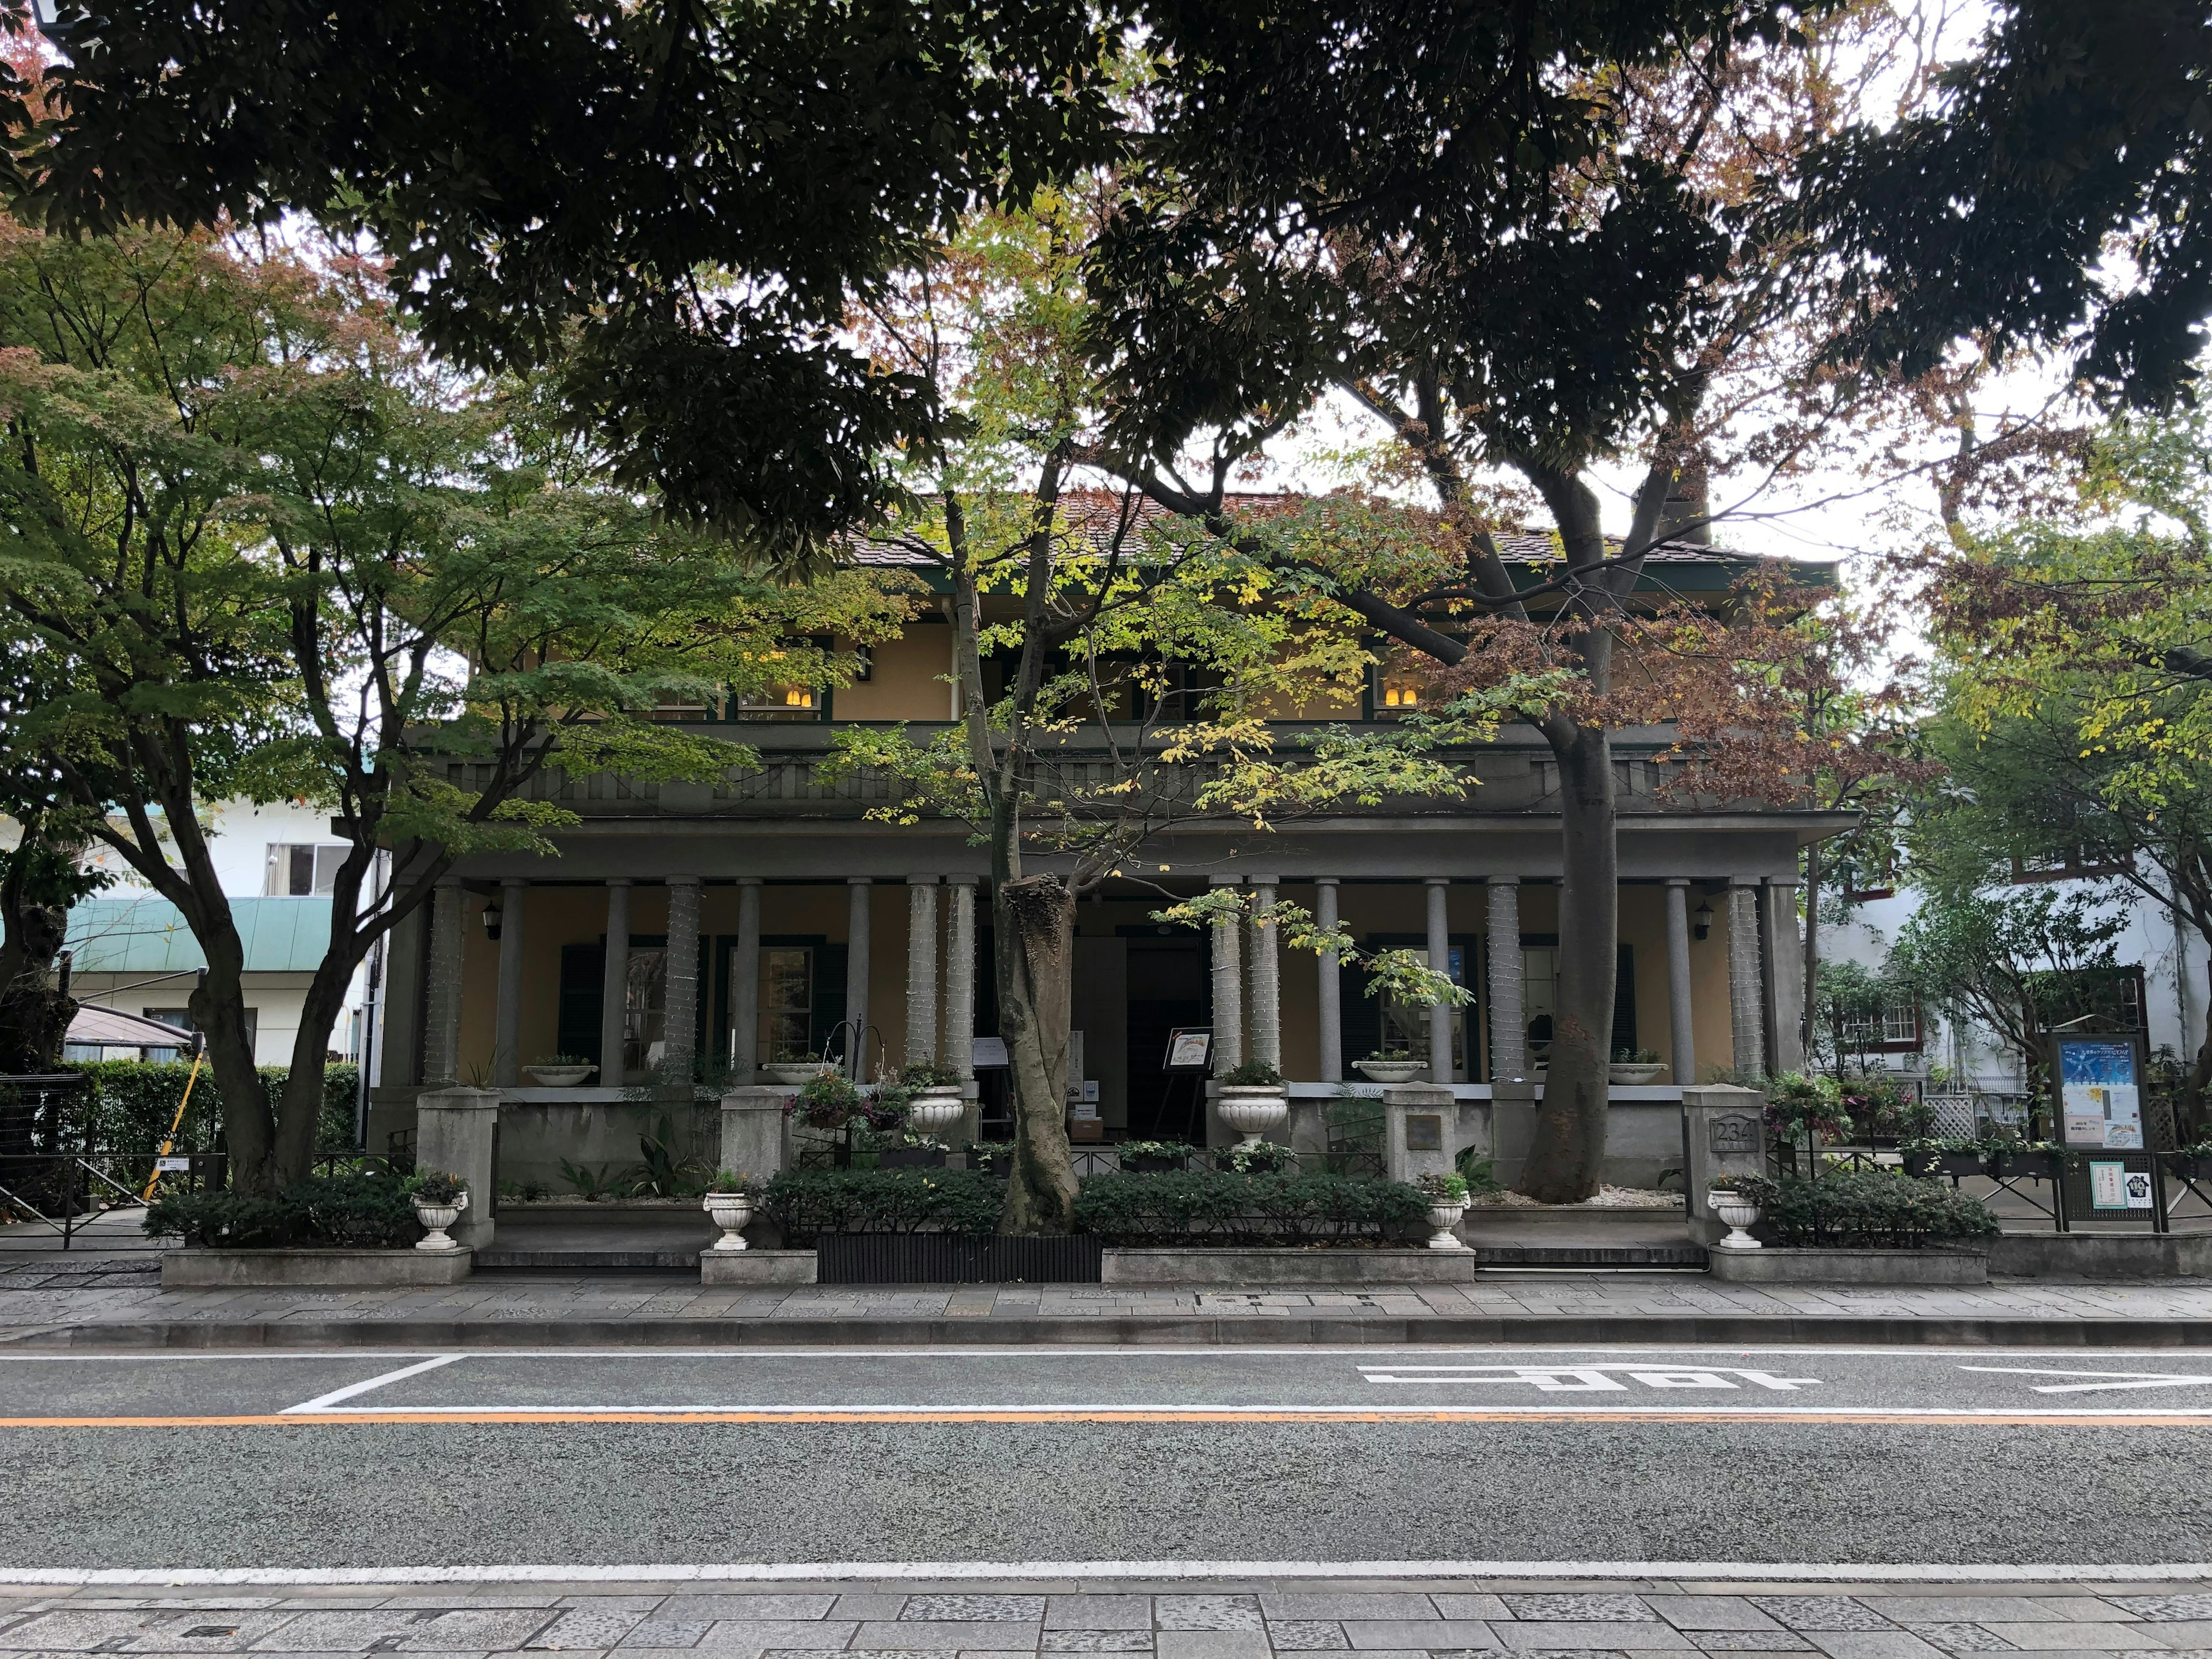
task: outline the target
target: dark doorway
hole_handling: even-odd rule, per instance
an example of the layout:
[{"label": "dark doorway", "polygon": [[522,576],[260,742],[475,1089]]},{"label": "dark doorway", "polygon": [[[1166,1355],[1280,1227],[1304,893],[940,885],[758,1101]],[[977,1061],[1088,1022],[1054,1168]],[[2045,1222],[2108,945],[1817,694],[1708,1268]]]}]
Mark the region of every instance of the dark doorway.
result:
[{"label": "dark doorway", "polygon": [[1210,979],[1207,947],[1204,937],[1180,928],[1164,936],[1124,930],[1127,940],[1128,1139],[1181,1139],[1201,1145],[1204,1139],[1202,1080],[1191,1076],[1170,1076],[1163,1070],[1170,1030],[1178,1026],[1205,1026],[1210,1017]]}]

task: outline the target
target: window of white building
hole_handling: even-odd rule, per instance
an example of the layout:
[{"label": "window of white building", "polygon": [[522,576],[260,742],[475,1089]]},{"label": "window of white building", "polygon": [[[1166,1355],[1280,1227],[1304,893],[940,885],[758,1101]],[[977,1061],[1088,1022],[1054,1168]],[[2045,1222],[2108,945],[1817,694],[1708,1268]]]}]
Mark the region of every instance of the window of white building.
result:
[{"label": "window of white building", "polygon": [[349,850],[345,845],[270,843],[267,849],[264,896],[328,896],[333,890],[337,872]]}]

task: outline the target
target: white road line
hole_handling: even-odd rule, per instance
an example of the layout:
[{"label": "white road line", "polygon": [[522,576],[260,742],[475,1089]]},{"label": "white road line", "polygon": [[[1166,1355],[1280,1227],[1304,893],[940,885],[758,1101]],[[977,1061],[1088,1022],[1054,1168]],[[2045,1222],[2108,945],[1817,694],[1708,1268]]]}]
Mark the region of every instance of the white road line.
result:
[{"label": "white road line", "polygon": [[1527,1560],[858,1562],[741,1564],[532,1565],[331,1568],[0,1568],[0,1584],[63,1586],[340,1585],[559,1583],[663,1583],[888,1580],[1063,1579],[1098,1580],[1532,1578],[1861,1583],[2076,1583],[2087,1584],[2212,1579],[2212,1562],[2052,1565],[1792,1563],[1724,1561],[1530,1561]]},{"label": "white road line", "polygon": [[[448,1414],[741,1413],[775,1416],[868,1413],[936,1415],[980,1413],[1121,1413],[1167,1416],[1182,1413],[1247,1415],[1263,1419],[1294,1416],[1399,1415],[1421,1419],[1451,1411],[1554,1415],[1705,1416],[1724,1413],[1753,1417],[1830,1419],[1841,1415],[1869,1417],[2123,1418],[2144,1416],[2143,1408],[1978,1406],[1884,1407],[1842,1404],[1798,1407],[1744,1405],[1722,1401],[1672,1405],[1638,1398],[1589,1406],[1503,1402],[1396,1405],[1355,1400],[1336,1404],[1229,1405],[1111,1402],[1073,1403],[1020,1401],[906,1403],[856,1402],[803,1404],[613,1402],[565,1403],[500,1403],[336,1407],[315,1410],[314,1415]],[[2212,1407],[2156,1409],[2158,1418],[2212,1418]]]},{"label": "white road line", "polygon": [[448,1353],[361,1381],[286,1408],[283,1414],[319,1413],[340,1402],[384,1386],[455,1363],[468,1356],[459,1353]]},{"label": "white road line", "polygon": [[[495,1358],[616,1358],[659,1361],[691,1359],[915,1359],[1032,1358],[1041,1359],[1119,1358],[1142,1360],[1216,1360],[1223,1358],[1439,1355],[1608,1355],[1868,1357],[1902,1359],[1940,1359],[1958,1357],[2028,1358],[2049,1357],[2051,1348],[1994,1349],[1985,1346],[1948,1347],[1919,1345],[1869,1347],[1822,1345],[1537,1345],[1470,1343],[1440,1345],[1245,1346],[1226,1345],[1172,1348],[1138,1346],[1071,1347],[1028,1344],[956,1347],[813,1347],[794,1350],[752,1347],[615,1348],[564,1347],[538,1350],[491,1346],[466,1350],[473,1357]],[[69,1352],[0,1350],[0,1363],[58,1363],[284,1362],[404,1358],[433,1351],[363,1347],[337,1351],[204,1351],[191,1352],[122,1350]],[[2145,1350],[2097,1349],[2100,1358],[2171,1360],[2206,1352],[2188,1346]]]},{"label": "white road line", "polygon": [[2098,1391],[2157,1389],[2212,1384],[2212,1375],[2070,1370],[2021,1367],[1960,1366],[1962,1370],[2013,1375],[2070,1377],[2087,1380],[2060,1385],[2033,1385],[2036,1392],[2046,1395]]}]

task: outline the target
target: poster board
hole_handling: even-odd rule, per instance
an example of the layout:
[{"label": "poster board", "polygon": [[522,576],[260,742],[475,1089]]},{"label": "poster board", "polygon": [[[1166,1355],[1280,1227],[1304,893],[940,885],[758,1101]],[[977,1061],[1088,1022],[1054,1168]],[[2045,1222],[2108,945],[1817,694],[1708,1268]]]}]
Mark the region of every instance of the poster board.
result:
[{"label": "poster board", "polygon": [[1170,1030],[1168,1047],[1163,1063],[1164,1071],[1172,1073],[1204,1073],[1211,1070],[1212,1033],[1210,1028],[1176,1028]]},{"label": "poster board", "polygon": [[2058,1081],[2063,1142],[2070,1150],[2140,1151],[2145,1147],[2142,1093],[2142,1059],[2140,1037],[2133,1034],[2089,1035],[2053,1037],[2053,1072]]}]

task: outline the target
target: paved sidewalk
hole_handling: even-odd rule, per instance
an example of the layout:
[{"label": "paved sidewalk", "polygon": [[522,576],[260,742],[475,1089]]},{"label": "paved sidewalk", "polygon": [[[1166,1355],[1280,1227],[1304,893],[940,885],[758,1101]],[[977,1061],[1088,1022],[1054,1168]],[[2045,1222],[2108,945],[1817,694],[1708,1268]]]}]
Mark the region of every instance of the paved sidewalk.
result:
[{"label": "paved sidewalk", "polygon": [[687,1586],[675,1595],[641,1582],[574,1595],[556,1583],[415,1589],[369,1586],[222,1592],[0,1591],[0,1651],[52,1653],[502,1655],[552,1651],[606,1659],[648,1659],[679,1654],[729,1659],[1017,1659],[1018,1656],[1083,1653],[1162,1659],[1265,1659],[1303,1654],[1364,1654],[1370,1659],[1608,1659],[1608,1656],[1807,1655],[1820,1659],[1918,1659],[2029,1650],[2049,1657],[2212,1652],[2212,1595],[2198,1585],[1745,1585],[1644,1581],[1578,1586],[1557,1581],[1261,1582],[1224,1579],[1195,1586],[1057,1583],[798,1583],[755,1594],[740,1586]]},{"label": "paved sidewalk", "polygon": [[198,1345],[517,1341],[697,1344],[726,1341],[1098,1341],[1867,1340],[2212,1346],[2212,1281],[2168,1279],[2130,1284],[2014,1280],[1974,1287],[1725,1285],[1693,1273],[1497,1273],[1462,1285],[1223,1289],[1077,1285],[706,1287],[676,1275],[482,1273],[457,1286],[386,1290],[161,1290],[154,1261],[119,1256],[40,1259],[0,1267],[0,1343]]}]

